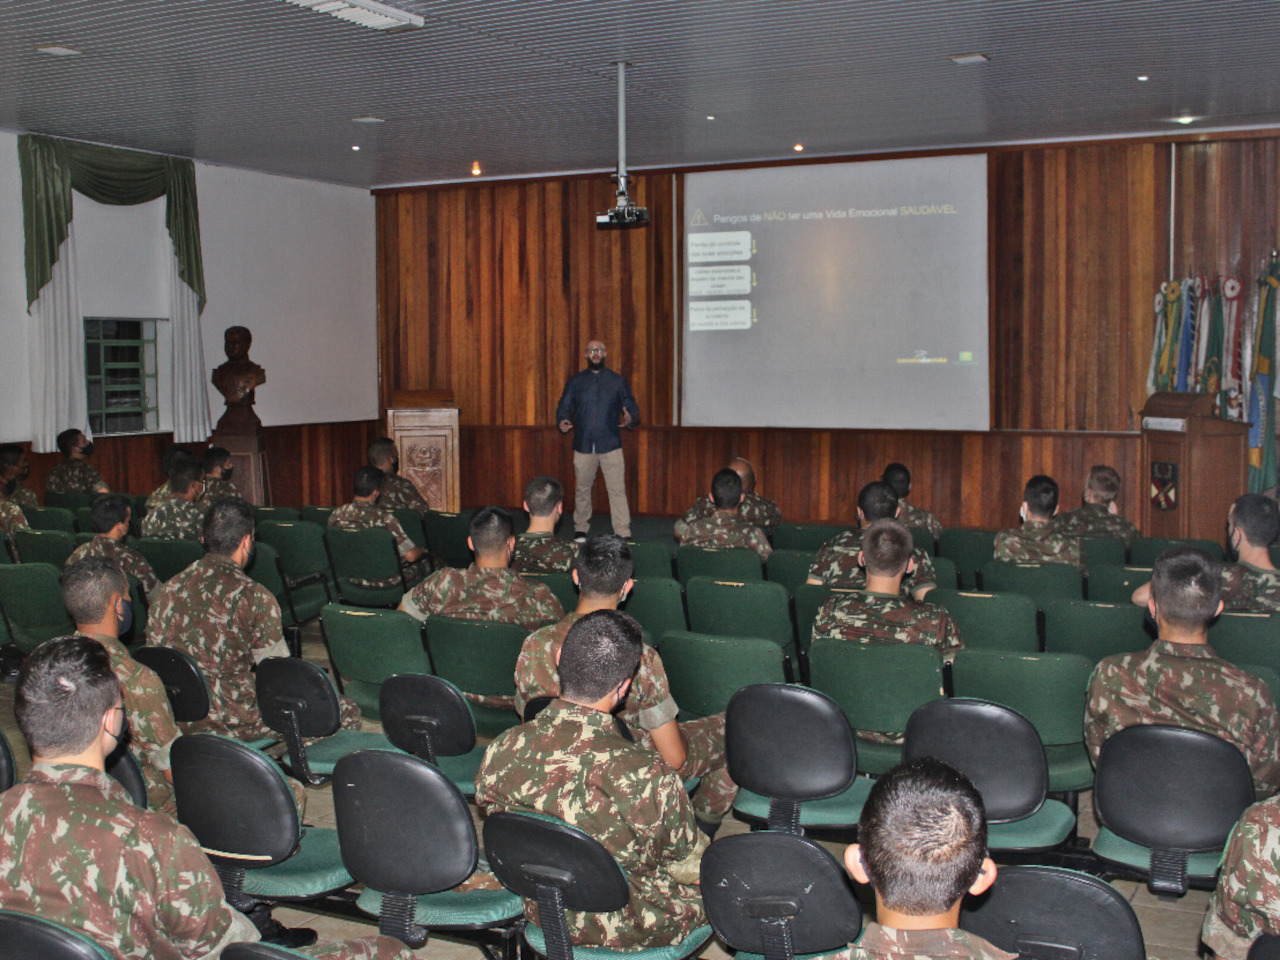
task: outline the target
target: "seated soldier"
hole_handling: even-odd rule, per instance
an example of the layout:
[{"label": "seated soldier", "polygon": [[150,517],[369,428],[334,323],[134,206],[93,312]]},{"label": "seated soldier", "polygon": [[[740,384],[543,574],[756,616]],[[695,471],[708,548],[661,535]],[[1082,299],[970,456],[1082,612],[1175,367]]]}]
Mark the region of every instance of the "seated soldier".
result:
[{"label": "seated soldier", "polygon": [[[582,617],[570,629],[559,652],[559,696],[532,721],[504,732],[490,744],[476,778],[476,803],[485,814],[501,811],[531,812],[558,817],[590,834],[614,856],[628,878],[631,899],[624,909],[606,914],[571,912],[567,914],[573,944],[630,950],[678,944],[706,920],[698,885],[700,858],[707,844],[681,782],[657,753],[623,737],[611,714],[624,702],[642,656],[642,630],[633,619],[616,611],[600,610]],[[535,904],[526,903],[526,916],[536,922]]]},{"label": "seated soldier", "polygon": [[998,561],[1008,561],[1028,563],[1066,563],[1084,570],[1084,553],[1079,539],[1061,534],[1051,523],[1058,509],[1059,491],[1057,483],[1047,475],[1036,475],[1029,479],[1024,490],[1024,499],[1020,511],[1023,522],[1021,528],[1012,528],[1001,531],[995,536],[993,558]]},{"label": "seated soldier", "polygon": [[[692,801],[700,826],[711,835],[731,807],[737,788],[729,777],[725,755],[724,713],[677,724],[678,707],[672,697],[660,654],[645,643],[634,683],[620,716],[634,732],[637,743],[657,751],[682,781],[697,777],[703,779]],[[580,591],[577,608],[558,623],[538,629],[525,640],[514,671],[516,685],[515,710],[523,716],[526,705],[537,697],[557,697],[559,685],[556,662],[564,638],[575,621],[597,610],[614,610],[632,588],[634,564],[628,544],[615,534],[589,538],[579,549],[572,575]]]},{"label": "seated soldier", "polygon": [[519,572],[567,572],[572,568],[577,552],[577,543],[556,538],[554,531],[563,511],[563,488],[559,481],[549,476],[539,476],[530,480],[525,489],[523,506],[530,516],[529,530],[517,537],[510,568]]},{"label": "seated soldier", "polygon": [[909,469],[903,464],[894,461],[886,467],[881,479],[892,488],[899,502],[900,512],[898,519],[909,528],[919,528],[927,530],[936,542],[941,537],[943,530],[941,523],[935,515],[927,510],[908,503],[907,498],[911,489],[911,475]]},{"label": "seated soldier", "polygon": [[867,572],[866,589],[853,593],[833,594],[824,602],[813,625],[813,639],[832,637],[866,643],[913,643],[937,647],[948,663],[963,646],[957,626],[945,608],[903,596],[900,591],[902,579],[911,568],[914,545],[910,531],[899,521],[886,519],[874,522],[863,534],[859,562]]},{"label": "seated soldier", "polygon": [[133,659],[118,638],[132,625],[133,612],[125,576],[113,560],[103,557],[93,557],[69,564],[62,576],[62,600],[76,624],[77,635],[97,640],[107,652],[120,687],[128,722],[127,746],[143,773],[147,788],[149,808],[176,815],[169,759],[170,746],[180,735],[164,685],[154,671]]},{"label": "seated soldier", "polygon": [[[210,732],[248,741],[276,736],[260,717],[256,700],[254,673],[259,662],[269,657],[289,657],[282,629],[279,606],[271,592],[243,573],[254,552],[254,518],[250,506],[239,500],[223,500],[212,506],[203,526],[204,556],[162,586],[148,618],[147,642],[152,645],[169,646],[189,654],[201,668],[209,688],[211,708],[206,719],[182,726],[186,732]],[[343,728],[358,729],[360,709],[346,697],[340,697]]]},{"label": "seated soldier", "polygon": [[[742,480],[743,498],[737,512],[742,519],[759,528],[768,536],[782,521],[781,510],[775,502],[755,493],[756,475],[752,464],[743,458],[736,458],[728,464],[728,468],[734,470]],[[689,526],[698,520],[712,517],[716,511],[716,507],[710,495],[704,495],[698,499],[674,525],[673,535],[676,542],[682,542]]]},{"label": "seated soldier", "polygon": [[205,513],[199,502],[203,489],[203,464],[193,458],[183,457],[175,462],[168,481],[171,495],[151,508],[141,522],[141,533],[143,537],[168,540],[186,540],[199,541]]},{"label": "seated soldier", "polygon": [[685,528],[681,541],[686,546],[723,549],[744,547],[757,551],[763,562],[771,555],[772,548],[763,531],[743,518],[738,511],[745,497],[740,476],[733,469],[723,468],[716,473],[712,481],[710,497],[716,509],[711,516],[695,520]]},{"label": "seated soldier", "polygon": [[1201,931],[1201,938],[1216,960],[1246,960],[1252,943],[1263,935],[1280,936],[1280,895],[1276,864],[1280,851],[1280,797],[1274,797],[1254,804],[1247,809],[1235,827],[1222,858],[1217,886],[1210,900]]},{"label": "seated soldier", "polygon": [[0,448],[0,500],[7,500],[21,507],[39,505],[34,491],[24,485],[30,473],[30,466],[25,452],[19,444],[2,444]]},{"label": "seated soldier", "polygon": [[128,497],[120,494],[111,494],[97,498],[91,509],[91,522],[95,535],[93,539],[77,548],[68,559],[66,566],[94,557],[101,557],[112,561],[126,574],[135,577],[149,602],[153,602],[160,585],[157,577],[148,560],[138,551],[126,543],[130,524],[132,507]]},{"label": "seated soldier", "polygon": [[[385,484],[386,477],[380,470],[366,465],[357,469],[353,482],[353,501],[339,507],[328,516],[328,528],[345,530],[385,529],[392,535],[400,560],[405,582],[411,586],[421,580],[430,568],[426,550],[415,545],[391,511],[380,505],[379,494]],[[399,578],[389,578],[384,580],[353,580],[356,585],[368,588],[385,588],[402,586]]]},{"label": "seated soldier", "polygon": [[63,431],[57,435],[56,444],[63,457],[46,478],[45,487],[46,495],[50,493],[85,492],[91,493],[108,492],[109,488],[101,476],[86,460],[93,454],[94,446],[78,428]]},{"label": "seated soldier", "polygon": [[17,552],[13,545],[12,534],[17,530],[30,528],[23,510],[15,503],[0,499],[0,544],[0,550],[8,549],[14,560],[18,562]]},{"label": "seated soldier", "polygon": [[513,521],[508,511],[488,505],[478,511],[470,520],[468,544],[475,554],[475,562],[465,570],[450,568],[439,569],[407,593],[398,608],[423,621],[432,615],[520,624],[530,631],[564,616],[560,603],[545,583],[522,577],[508,567],[515,542]]},{"label": "seated soldier", "polygon": [[244,499],[231,481],[234,469],[231,453],[225,448],[211,445],[205,453],[203,460],[203,483],[204,487],[200,502],[202,509],[207,510],[214,502],[224,499]]},{"label": "seated soldier", "polygon": [[[26,779],[0,795],[0,908],[35,915],[80,932],[117,960],[144,958],[194,959],[217,956],[228,944],[259,941],[258,921],[281,943],[314,943],[314,931],[284,931],[264,907],[255,911],[255,921],[227,905],[218,876],[190,831],[165,814],[135,808],[124,788],[104,773],[106,759],[123,741],[127,710],[108,654],[96,640],[70,636],[42,644],[24,661],[16,694],[16,717],[34,760]],[[407,960],[413,955],[388,937],[320,944],[304,953],[333,960]]]},{"label": "seated soldier", "polygon": [[399,474],[400,465],[398,453],[394,440],[386,437],[374,439],[368,450],[368,461],[370,466],[383,472],[383,483],[377,503],[386,510],[411,509],[424,514],[430,507],[412,481]]},{"label": "seated soldier", "polygon": [[1057,532],[1065,536],[1078,538],[1101,537],[1111,537],[1123,540],[1127,550],[1138,535],[1137,527],[1119,514],[1117,498],[1121,487],[1121,477],[1114,468],[1104,465],[1094,465],[1087,477],[1083,493],[1083,505],[1075,510],[1058,514],[1053,520],[1053,526]]},{"label": "seated soldier", "polygon": [[874,783],[859,820],[859,842],[846,848],[845,863],[855,881],[873,886],[877,920],[866,925],[857,944],[832,955],[833,960],[906,960],[910,958],[953,958],[957,960],[1015,960],[1013,956],[958,928],[961,907],[965,894],[980,895],[996,881],[997,868],[986,854],[987,829],[982,798],[968,778],[945,762],[927,756],[895,767]]},{"label": "seated soldier", "polygon": [[1094,669],[1089,686],[1085,718],[1085,744],[1094,763],[1105,740],[1117,731],[1135,725],[1168,724],[1207,732],[1237,746],[1251,767],[1257,796],[1270,796],[1280,789],[1280,719],[1270,690],[1263,681],[1219,657],[1208,644],[1208,625],[1221,611],[1221,566],[1206,554],[1188,547],[1168,550],[1157,559],[1153,572],[1148,608],[1158,627],[1158,638],[1147,651],[1107,656]]},{"label": "seated soldier", "polygon": [[[822,546],[811,565],[806,583],[823,584],[837,589],[860,590],[866,587],[867,575],[859,560],[862,549],[862,532],[859,528],[883,519],[898,519],[900,506],[892,487],[883,481],[872,481],[859,492],[857,509],[858,527],[838,534]],[[932,560],[927,550],[914,548],[912,552],[913,565],[902,578],[900,593],[921,601],[937,585]]]},{"label": "seated soldier", "polygon": [[196,459],[186,447],[175,445],[166,449],[161,457],[161,466],[166,478],[158,487],[148,494],[144,506],[144,514],[153,510],[156,506],[171,497],[172,493],[168,479],[179,462],[185,459],[194,460]]}]

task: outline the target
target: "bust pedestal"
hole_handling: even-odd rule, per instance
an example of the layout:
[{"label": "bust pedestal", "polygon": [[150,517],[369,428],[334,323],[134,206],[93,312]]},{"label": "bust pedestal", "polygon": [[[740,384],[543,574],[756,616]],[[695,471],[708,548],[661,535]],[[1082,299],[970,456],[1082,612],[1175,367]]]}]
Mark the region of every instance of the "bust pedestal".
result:
[{"label": "bust pedestal", "polygon": [[263,440],[261,423],[250,405],[228,404],[226,411],[215,428],[211,444],[226,448],[231,455],[236,486],[246,501],[254,505],[267,506],[271,504],[267,456]]},{"label": "bust pedestal", "polygon": [[399,456],[400,474],[412,481],[433,511],[457,512],[460,508],[458,437],[459,411],[453,407],[396,407],[387,410],[387,435],[395,441]]}]

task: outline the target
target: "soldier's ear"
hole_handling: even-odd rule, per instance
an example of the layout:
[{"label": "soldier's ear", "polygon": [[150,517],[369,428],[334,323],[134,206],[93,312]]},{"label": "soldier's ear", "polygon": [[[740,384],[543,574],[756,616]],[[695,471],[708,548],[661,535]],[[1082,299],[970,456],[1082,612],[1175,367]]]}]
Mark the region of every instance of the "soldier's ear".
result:
[{"label": "soldier's ear", "polygon": [[847,846],[844,856],[845,866],[855,881],[864,884],[870,884],[871,880],[863,862],[860,844],[855,843]]},{"label": "soldier's ear", "polygon": [[468,548],[474,553],[474,547],[471,536],[468,536],[467,541]]}]

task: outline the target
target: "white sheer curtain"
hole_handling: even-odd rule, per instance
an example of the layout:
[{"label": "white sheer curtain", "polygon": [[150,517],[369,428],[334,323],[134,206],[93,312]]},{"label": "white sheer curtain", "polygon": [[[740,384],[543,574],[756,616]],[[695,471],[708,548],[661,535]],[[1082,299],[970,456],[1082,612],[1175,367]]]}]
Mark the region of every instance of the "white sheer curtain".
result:
[{"label": "white sheer curtain", "polygon": [[179,275],[179,264],[176,256],[171,256],[169,267],[169,290],[172,343],[172,405],[174,442],[179,444],[203,442],[212,433],[202,343],[198,295]]},{"label": "white sheer curtain", "polygon": [[32,449],[40,453],[56,452],[56,435],[64,429],[78,428],[91,437],[87,416],[84,328],[79,301],[75,252],[74,225],[69,222],[66,239],[59,248],[57,263],[53,263],[51,279],[31,306],[28,336],[32,409]]}]

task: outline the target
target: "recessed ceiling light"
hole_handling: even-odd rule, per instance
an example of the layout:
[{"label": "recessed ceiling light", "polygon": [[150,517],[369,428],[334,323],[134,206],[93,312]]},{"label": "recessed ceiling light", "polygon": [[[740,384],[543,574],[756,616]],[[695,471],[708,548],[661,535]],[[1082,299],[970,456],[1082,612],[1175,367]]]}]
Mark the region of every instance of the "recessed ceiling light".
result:
[{"label": "recessed ceiling light", "polygon": [[796,143],[792,149],[796,152],[802,152],[804,149],[804,145],[801,143]]},{"label": "recessed ceiling light", "polygon": [[954,55],[949,58],[955,65],[974,65],[989,62],[990,58],[988,55],[981,53],[970,53],[961,55]]},{"label": "recessed ceiling light", "polygon": [[1139,75],[1135,78],[1140,82],[1146,82],[1150,79],[1148,75]]},{"label": "recessed ceiling light", "polygon": [[478,160],[473,162],[470,173],[474,176],[480,176],[482,172],[480,164]]},{"label": "recessed ceiling light", "polygon": [[352,150],[358,152],[362,148],[358,145],[353,145],[351,148]]},{"label": "recessed ceiling light", "polygon": [[328,14],[333,17],[373,29],[386,32],[421,28],[425,22],[423,17],[373,0],[284,0],[290,4]]},{"label": "recessed ceiling light", "polygon": [[37,51],[51,56],[62,57],[76,56],[81,55],[81,51],[76,49],[61,45],[48,45],[46,46],[40,46],[36,48]]},{"label": "recessed ceiling light", "polygon": [[715,115],[707,115],[706,118],[708,121],[712,121],[716,120]]},{"label": "recessed ceiling light", "polygon": [[353,122],[365,124],[380,124],[385,122],[384,118],[371,115],[364,115],[351,118]]},{"label": "recessed ceiling light", "polygon": [[1195,122],[1198,118],[1194,116],[1181,116],[1177,117],[1171,118],[1171,122],[1183,125],[1187,125]]}]

